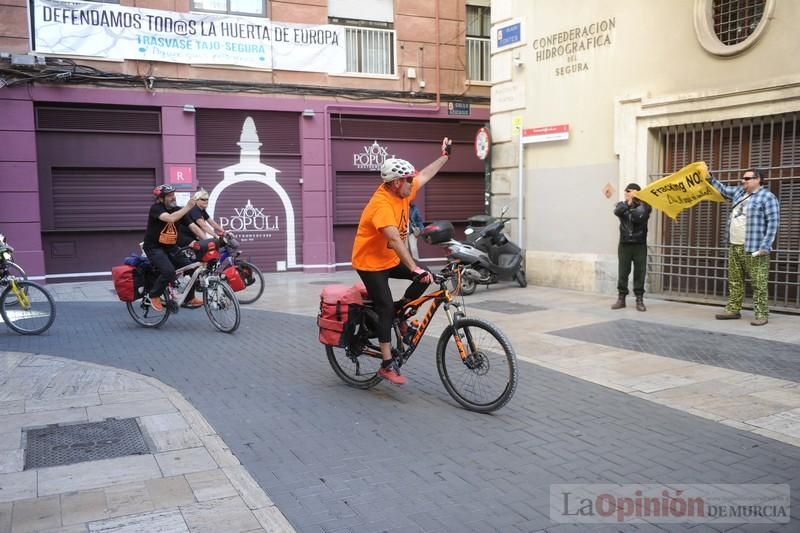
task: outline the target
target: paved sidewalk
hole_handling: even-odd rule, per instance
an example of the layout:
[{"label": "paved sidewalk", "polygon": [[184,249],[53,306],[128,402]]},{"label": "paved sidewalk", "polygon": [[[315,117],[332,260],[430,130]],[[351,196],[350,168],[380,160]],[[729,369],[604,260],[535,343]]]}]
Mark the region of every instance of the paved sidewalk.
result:
[{"label": "paved sidewalk", "polygon": [[[199,412],[176,391],[157,380],[124,370],[48,356],[0,351],[0,533],[47,531],[63,533],[100,532],[148,533],[155,532],[205,532],[294,531],[287,521]],[[71,425],[110,419],[135,418],[151,453],[26,470],[24,453],[27,430],[55,425]]]},{"label": "paved sidewalk", "polygon": [[[317,311],[319,290],[327,283],[353,283],[358,278],[352,271],[317,275],[268,274],[265,297],[247,308],[297,316],[297,325],[269,314],[269,321],[297,342],[263,354],[252,347],[263,339],[248,329],[263,328],[261,321],[244,320],[239,337],[210,333],[215,341],[253,338],[235,358],[237,364],[275,374],[280,381],[262,390],[256,373],[235,390],[201,375],[194,389],[213,386],[236,396],[214,400],[245,410],[243,428],[207,403],[198,403],[236,451],[235,457],[213,428],[179,393],[155,379],[132,372],[33,353],[49,339],[11,338],[16,353],[2,351],[9,334],[0,331],[0,531],[231,531],[292,530],[278,508],[302,531],[379,531],[373,497],[406,503],[390,516],[395,525],[410,531],[452,531],[437,520],[452,515],[452,523],[472,523],[503,531],[566,530],[547,521],[544,485],[557,482],[647,482],[652,479],[680,482],[797,482],[792,462],[800,445],[800,385],[791,378],[800,358],[800,316],[772,315],[766,328],[749,327],[748,321],[714,321],[715,308],[647,298],[648,312],[609,309],[614,297],[531,286],[497,285],[464,299],[469,314],[493,320],[508,334],[521,360],[540,367],[523,377],[532,390],[519,394],[499,416],[472,416],[443,400],[434,372],[419,360],[409,370],[412,386],[353,393],[332,378],[326,365],[304,366],[292,351],[318,356],[313,332],[297,341],[296,328],[308,329]],[[136,418],[152,448],[150,454],[22,472],[21,427],[100,420],[109,416]],[[49,285],[58,302],[116,302],[109,281]],[[204,317],[181,314],[165,335],[194,335],[210,327]],[[506,506],[474,518],[455,496],[466,490],[483,502],[503,501]],[[149,338],[133,327],[122,337],[105,336],[100,325],[97,332],[99,347]],[[79,344],[68,331],[70,321],[56,319],[59,337],[70,358]],[[600,395],[561,379],[556,372],[614,389]],[[412,439],[380,423],[387,415],[419,433]],[[388,461],[379,451],[382,442],[394,442],[403,455]],[[459,451],[437,449],[443,435],[458,436]],[[444,315],[439,313],[431,326],[428,343],[442,330]],[[703,418],[666,415],[669,409],[640,402],[639,398]],[[341,454],[317,445],[322,437],[347,454],[343,471]],[[251,442],[267,423],[275,429],[254,447]],[[585,404],[555,409],[561,401],[576,402],[588,391]],[[152,373],[145,357],[132,369]],[[182,374],[173,372],[169,383],[196,400],[174,381]],[[128,325],[124,310],[113,319]],[[250,475],[271,494],[277,509]],[[547,388],[547,380],[572,389]],[[330,420],[309,417],[314,412],[327,414]],[[131,357],[128,349],[115,351],[118,357]],[[265,354],[271,366],[257,368]],[[760,435],[749,440],[736,430]],[[487,438],[495,456],[486,456]],[[431,491],[417,494],[419,482]],[[112,304],[98,305],[108,315]],[[650,452],[663,458],[649,462]],[[240,461],[253,467],[248,475]],[[355,426],[343,425],[355,415]],[[417,456],[418,466],[406,461]]]},{"label": "paved sidewalk", "polygon": [[[464,300],[469,313],[492,320],[504,330],[512,341],[520,359],[644,399],[800,447],[800,385],[797,378],[800,365],[800,315],[771,313],[769,325],[755,328],[749,324],[752,312],[744,311],[741,320],[718,321],[713,317],[720,307],[662,300],[655,297],[646,297],[648,312],[637,312],[633,306],[614,311],[609,309],[616,296],[533,286],[522,289],[512,282],[480,288]],[[265,296],[249,307],[308,316],[317,315],[319,290],[327,283],[354,283],[359,279],[353,271],[323,274],[284,273],[267,275]],[[116,298],[107,281],[90,283],[50,285],[59,300],[107,300]],[[632,342],[645,345],[636,350],[608,344],[608,338],[619,331],[626,319],[641,325],[639,334]],[[663,326],[684,331],[684,342],[657,338]],[[444,324],[444,313],[438,313],[428,331],[437,336]],[[689,358],[686,344],[698,346],[701,338],[705,352]],[[405,284],[392,279],[393,292],[400,294]],[[781,351],[782,360],[777,363],[770,356]],[[709,355],[713,346],[726,348]],[[758,370],[758,359],[763,361],[763,371]]]}]

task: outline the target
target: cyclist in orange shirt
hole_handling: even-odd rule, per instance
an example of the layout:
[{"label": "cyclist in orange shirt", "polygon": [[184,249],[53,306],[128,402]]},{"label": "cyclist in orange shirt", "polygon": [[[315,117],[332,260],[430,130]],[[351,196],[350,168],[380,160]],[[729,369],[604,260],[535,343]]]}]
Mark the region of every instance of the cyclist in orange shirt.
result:
[{"label": "cyclist in orange shirt", "polygon": [[392,158],[385,161],[381,168],[382,183],[375,192],[362,213],[353,247],[352,263],[364,283],[379,317],[378,337],[383,361],[378,374],[392,383],[401,385],[406,382],[391,354],[391,331],[396,309],[388,282],[389,278],[414,280],[404,294],[404,299],[415,299],[422,295],[433,279],[428,271],[417,266],[406,244],[409,222],[409,207],[419,189],[435,176],[448,160],[452,149],[452,140],[445,138],[442,144],[442,155],[418,173],[409,161]]}]

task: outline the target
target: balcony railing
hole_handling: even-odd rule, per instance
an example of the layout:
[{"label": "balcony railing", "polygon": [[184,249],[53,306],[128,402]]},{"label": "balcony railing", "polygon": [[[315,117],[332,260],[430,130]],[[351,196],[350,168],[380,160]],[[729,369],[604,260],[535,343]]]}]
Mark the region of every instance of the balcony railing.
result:
[{"label": "balcony railing", "polygon": [[351,73],[360,73],[384,75],[393,75],[395,71],[395,34],[394,30],[389,30],[355,27],[346,27],[347,71]]},{"label": "balcony railing", "polygon": [[474,81],[490,81],[490,39],[486,38],[466,37],[466,44],[467,72],[467,79]]}]

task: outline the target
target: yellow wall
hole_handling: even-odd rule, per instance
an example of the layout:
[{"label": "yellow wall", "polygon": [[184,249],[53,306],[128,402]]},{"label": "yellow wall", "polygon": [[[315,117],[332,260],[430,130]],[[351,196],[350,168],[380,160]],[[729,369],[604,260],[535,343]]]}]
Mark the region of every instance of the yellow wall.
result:
[{"label": "yellow wall", "polygon": [[[529,252],[529,277],[551,284],[586,289],[587,283],[575,284],[567,273],[559,283],[558,267],[573,263],[552,259],[575,253],[577,262],[594,261],[595,280],[588,284],[596,290],[608,290],[613,284],[618,234],[612,205],[621,198],[621,189],[630,181],[646,182],[654,167],[649,155],[655,146],[647,133],[647,127],[762,114],[770,108],[763,96],[765,88],[786,87],[775,92],[783,108],[799,110],[800,64],[796,23],[800,18],[800,2],[774,1],[772,16],[758,40],[743,52],[729,57],[710,54],[701,44],[694,27],[695,10],[711,0],[559,0],[494,0],[492,4],[493,25],[519,17],[524,27],[524,45],[493,54],[493,97],[517,83],[524,98],[524,108],[507,112],[497,99],[492,101],[493,177],[494,205],[517,204],[517,139],[511,136],[512,117],[521,117],[525,127],[570,124],[570,138],[564,141],[527,145],[525,149],[524,202],[524,243]],[[552,59],[537,58],[538,39],[612,19],[615,28],[600,34],[604,45]],[[610,199],[602,194],[607,183],[615,189]]]}]

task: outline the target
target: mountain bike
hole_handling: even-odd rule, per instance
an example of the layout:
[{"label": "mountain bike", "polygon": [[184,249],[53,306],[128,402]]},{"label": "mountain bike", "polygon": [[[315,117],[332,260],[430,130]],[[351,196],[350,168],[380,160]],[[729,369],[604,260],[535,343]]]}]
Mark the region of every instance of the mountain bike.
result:
[{"label": "mountain bike", "polygon": [[47,290],[35,283],[24,279],[18,279],[11,269],[13,248],[7,245],[4,241],[0,246],[0,316],[9,328],[18,333],[25,335],[41,334],[54,323],[56,312],[54,300]]},{"label": "mountain bike", "polygon": [[[518,379],[517,357],[510,341],[498,327],[486,320],[467,317],[460,302],[456,299],[461,283],[462,265],[451,261],[439,274],[433,274],[434,282],[439,285],[439,289],[404,304],[398,311],[393,326],[394,345],[391,353],[401,367],[416,349],[437,310],[443,307],[449,324],[440,335],[436,350],[437,371],[444,386],[453,399],[468,410],[483,413],[493,412],[507,404],[514,395]],[[337,376],[350,386],[367,390],[383,380],[377,374],[382,358],[377,338],[378,318],[369,301],[365,300],[361,321],[347,348],[326,345],[327,358]],[[410,319],[426,301],[431,302],[421,322],[412,321],[405,336],[400,335],[400,322]]]},{"label": "mountain bike", "polygon": [[235,266],[239,273],[245,285],[245,289],[237,292],[236,295],[240,304],[247,304],[252,303],[259,299],[263,293],[264,289],[264,279],[263,274],[257,266],[245,260],[239,259],[241,252],[239,249],[239,242],[229,234],[226,234],[226,242],[220,251],[220,257],[216,271],[219,273],[229,266]]},{"label": "mountain bike", "polygon": [[[207,244],[200,244],[197,253],[200,259],[177,269],[165,292],[163,302],[163,312],[153,308],[147,295],[157,274],[154,268],[150,267],[150,273],[144,275],[144,297],[126,304],[129,314],[141,326],[149,328],[158,328],[166,322],[170,315],[178,312],[195,283],[199,282],[203,295],[203,306],[212,325],[222,332],[232,333],[239,327],[241,316],[239,304],[234,292],[225,281],[223,276],[214,272],[219,255],[215,245],[212,250]],[[191,250],[191,246],[180,249],[184,252]]]}]

